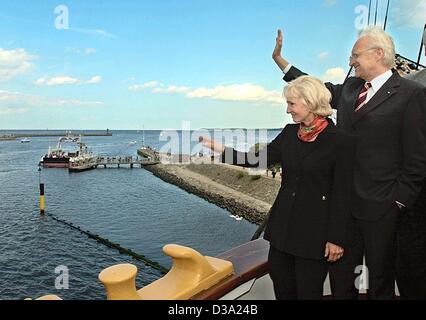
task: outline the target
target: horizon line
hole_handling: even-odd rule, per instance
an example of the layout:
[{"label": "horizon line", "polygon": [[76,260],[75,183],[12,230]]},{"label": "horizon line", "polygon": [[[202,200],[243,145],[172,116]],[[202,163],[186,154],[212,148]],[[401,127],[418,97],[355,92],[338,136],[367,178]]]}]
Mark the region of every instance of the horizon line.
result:
[{"label": "horizon line", "polygon": [[263,128],[255,127],[218,127],[212,128],[202,127],[202,128],[186,130],[181,128],[179,129],[170,128],[156,129],[108,129],[110,128],[104,129],[62,129],[64,128],[56,129],[39,129],[35,128],[31,129],[22,128],[18,129],[17,128],[11,129],[6,129],[0,128],[0,131],[72,131],[108,131],[148,131],[187,131],[210,130],[218,130],[216,129],[225,130],[235,129],[254,130],[280,130],[284,127],[273,127],[269,128],[261,127]]}]

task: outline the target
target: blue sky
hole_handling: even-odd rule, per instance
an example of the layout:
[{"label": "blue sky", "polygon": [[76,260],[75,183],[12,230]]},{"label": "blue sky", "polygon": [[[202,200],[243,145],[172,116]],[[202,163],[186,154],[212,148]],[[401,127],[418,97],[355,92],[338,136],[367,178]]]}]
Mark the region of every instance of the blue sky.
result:
[{"label": "blue sky", "polygon": [[[180,129],[183,121],[190,121],[191,129],[220,127],[273,128],[282,127],[291,120],[285,113],[285,105],[281,97],[283,84],[280,73],[271,58],[278,27],[284,30],[284,55],[291,63],[324,80],[339,82],[348,70],[348,57],[357,34],[356,23],[362,21],[361,14],[355,11],[358,6],[368,6],[368,0],[263,0],[93,0],[89,1],[11,0],[0,0],[0,129],[142,129]],[[426,0],[391,0],[391,11],[387,29],[394,38],[399,53],[416,61],[426,14]],[[379,0],[379,22],[383,22],[386,0]],[[426,62],[423,54],[422,63]]]}]

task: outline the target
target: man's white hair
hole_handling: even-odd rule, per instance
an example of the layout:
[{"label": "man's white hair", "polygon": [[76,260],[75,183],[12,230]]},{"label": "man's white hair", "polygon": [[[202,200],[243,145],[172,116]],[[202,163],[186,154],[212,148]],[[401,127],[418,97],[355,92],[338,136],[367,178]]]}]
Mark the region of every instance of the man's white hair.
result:
[{"label": "man's white hair", "polygon": [[388,34],[380,27],[375,26],[371,26],[361,31],[358,38],[368,37],[370,40],[371,48],[380,48],[384,50],[384,55],[383,64],[389,68],[393,68],[395,64],[395,46],[392,37]]}]

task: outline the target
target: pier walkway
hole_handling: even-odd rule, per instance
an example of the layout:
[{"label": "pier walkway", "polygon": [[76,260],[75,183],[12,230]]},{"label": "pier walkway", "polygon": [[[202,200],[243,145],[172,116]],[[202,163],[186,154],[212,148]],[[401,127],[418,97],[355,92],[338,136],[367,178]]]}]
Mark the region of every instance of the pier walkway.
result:
[{"label": "pier walkway", "polygon": [[132,168],[135,166],[141,168],[145,166],[157,164],[160,162],[154,160],[143,158],[128,156],[121,157],[120,155],[115,157],[97,157],[96,162],[94,166],[96,168],[102,168],[114,167],[119,168],[122,166],[126,166]]}]

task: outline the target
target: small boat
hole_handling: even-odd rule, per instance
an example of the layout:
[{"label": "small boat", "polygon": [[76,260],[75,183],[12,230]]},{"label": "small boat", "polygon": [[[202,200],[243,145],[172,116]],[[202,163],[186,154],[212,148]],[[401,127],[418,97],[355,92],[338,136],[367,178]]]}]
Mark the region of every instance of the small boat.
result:
[{"label": "small boat", "polygon": [[78,156],[79,152],[77,149],[75,152],[65,151],[63,150],[59,141],[55,148],[51,148],[49,145],[48,153],[40,159],[39,166],[46,168],[69,168],[69,162],[70,158]]},{"label": "small boat", "polygon": [[143,146],[137,150],[137,154],[140,156],[150,159],[153,159],[158,160],[159,158],[159,153],[152,148],[148,146]]},{"label": "small boat", "polygon": [[137,144],[137,141],[133,141],[129,142],[129,145],[133,145]]},{"label": "small boat", "polygon": [[64,142],[78,142],[80,139],[80,137],[70,138],[72,137],[64,137],[59,141]]},{"label": "small boat", "polygon": [[20,143],[29,143],[32,141],[28,138],[24,138],[20,140]]},{"label": "small boat", "polygon": [[65,137],[61,137],[59,141],[62,142],[79,142],[81,140],[81,136],[74,135],[70,132],[72,131],[67,131],[66,135]]},{"label": "small boat", "polygon": [[69,172],[79,172],[93,169],[97,167],[97,156],[94,155],[90,152],[85,144],[81,142],[78,142],[79,147],[80,147],[78,155],[75,157],[71,157],[69,160]]}]

